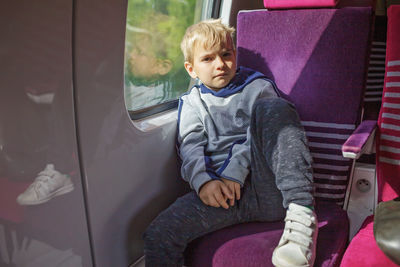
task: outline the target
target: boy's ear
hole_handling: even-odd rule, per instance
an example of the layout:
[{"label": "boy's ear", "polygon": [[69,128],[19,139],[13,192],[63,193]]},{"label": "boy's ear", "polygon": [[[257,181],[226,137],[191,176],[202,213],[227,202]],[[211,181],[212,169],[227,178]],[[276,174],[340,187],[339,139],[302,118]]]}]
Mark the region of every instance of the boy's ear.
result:
[{"label": "boy's ear", "polygon": [[189,75],[194,79],[198,78],[197,77],[197,75],[194,70],[193,65],[189,62],[185,61],[184,66]]},{"label": "boy's ear", "polygon": [[163,59],[165,60],[160,60],[157,65],[158,70],[158,74],[161,75],[167,75],[165,74],[169,73],[173,66],[172,61],[168,59]]}]

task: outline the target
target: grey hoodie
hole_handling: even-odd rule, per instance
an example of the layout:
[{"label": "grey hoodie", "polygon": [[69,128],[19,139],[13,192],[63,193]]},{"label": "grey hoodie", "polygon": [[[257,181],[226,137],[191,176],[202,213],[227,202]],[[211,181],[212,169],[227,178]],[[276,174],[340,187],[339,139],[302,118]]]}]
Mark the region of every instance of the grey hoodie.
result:
[{"label": "grey hoodie", "polygon": [[225,178],[243,184],[249,172],[250,160],[250,122],[253,105],[257,99],[278,97],[278,92],[274,83],[262,74],[248,68],[240,67],[231,82],[225,87],[216,92],[208,88],[204,84],[196,85],[187,93],[180,98],[178,113],[178,131],[177,142],[179,155],[182,161],[181,170],[181,175],[197,193],[203,184],[213,179]]}]

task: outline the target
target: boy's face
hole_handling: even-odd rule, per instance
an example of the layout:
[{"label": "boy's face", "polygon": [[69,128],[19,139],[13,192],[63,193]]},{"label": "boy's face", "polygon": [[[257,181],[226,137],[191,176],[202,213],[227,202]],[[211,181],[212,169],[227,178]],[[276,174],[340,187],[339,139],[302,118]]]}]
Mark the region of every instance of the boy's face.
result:
[{"label": "boy's face", "polygon": [[226,86],[232,79],[235,75],[236,71],[236,54],[232,44],[232,40],[230,38],[226,45],[217,46],[207,49],[201,44],[196,45],[193,52],[193,63],[185,62],[185,67],[187,71],[192,78],[199,78],[202,82],[205,85],[212,90],[217,91]]}]

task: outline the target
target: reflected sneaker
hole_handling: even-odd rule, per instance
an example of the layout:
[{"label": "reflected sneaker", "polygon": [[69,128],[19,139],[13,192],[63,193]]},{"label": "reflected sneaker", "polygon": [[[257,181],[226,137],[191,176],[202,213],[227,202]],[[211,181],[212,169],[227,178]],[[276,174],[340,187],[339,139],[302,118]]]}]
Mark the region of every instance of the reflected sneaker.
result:
[{"label": "reflected sneaker", "polygon": [[318,223],[315,212],[309,208],[293,203],[291,203],[288,208],[285,220],[285,226],[284,231],[278,245],[275,249],[272,256],[272,262],[275,266],[282,267],[288,267],[313,266],[315,260],[317,235],[318,235]]},{"label": "reflected sneaker", "polygon": [[45,83],[35,84],[35,87],[29,86],[25,87],[25,92],[29,99],[33,101],[34,103],[39,104],[52,104],[54,99],[55,94],[55,90],[58,86],[58,85],[57,81],[46,81]]},{"label": "reflected sneaker", "polygon": [[54,164],[47,164],[45,169],[40,172],[32,184],[21,194],[17,198],[17,202],[21,205],[34,205],[43,203],[48,201],[54,197],[70,192],[75,188],[69,176],[62,174],[54,169]]}]

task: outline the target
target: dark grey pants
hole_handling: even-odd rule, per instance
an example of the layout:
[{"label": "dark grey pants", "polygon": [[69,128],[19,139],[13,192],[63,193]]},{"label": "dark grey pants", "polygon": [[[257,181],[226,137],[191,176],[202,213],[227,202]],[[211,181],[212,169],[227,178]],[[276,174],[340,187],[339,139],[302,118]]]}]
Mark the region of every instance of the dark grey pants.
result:
[{"label": "dark grey pants", "polygon": [[304,131],[294,107],[283,99],[262,99],[257,101],[254,107],[251,120],[251,175],[247,178],[242,190],[241,199],[228,209],[216,208],[203,204],[197,194],[193,191],[178,199],[152,222],[144,234],[145,245],[144,250],[145,254],[146,266],[152,267],[159,266],[183,266],[183,253],[188,243],[201,236],[216,230],[235,224],[252,221],[274,221],[283,219],[286,213],[285,208],[292,202],[302,205],[313,205],[312,188],[313,190],[311,159]]}]

